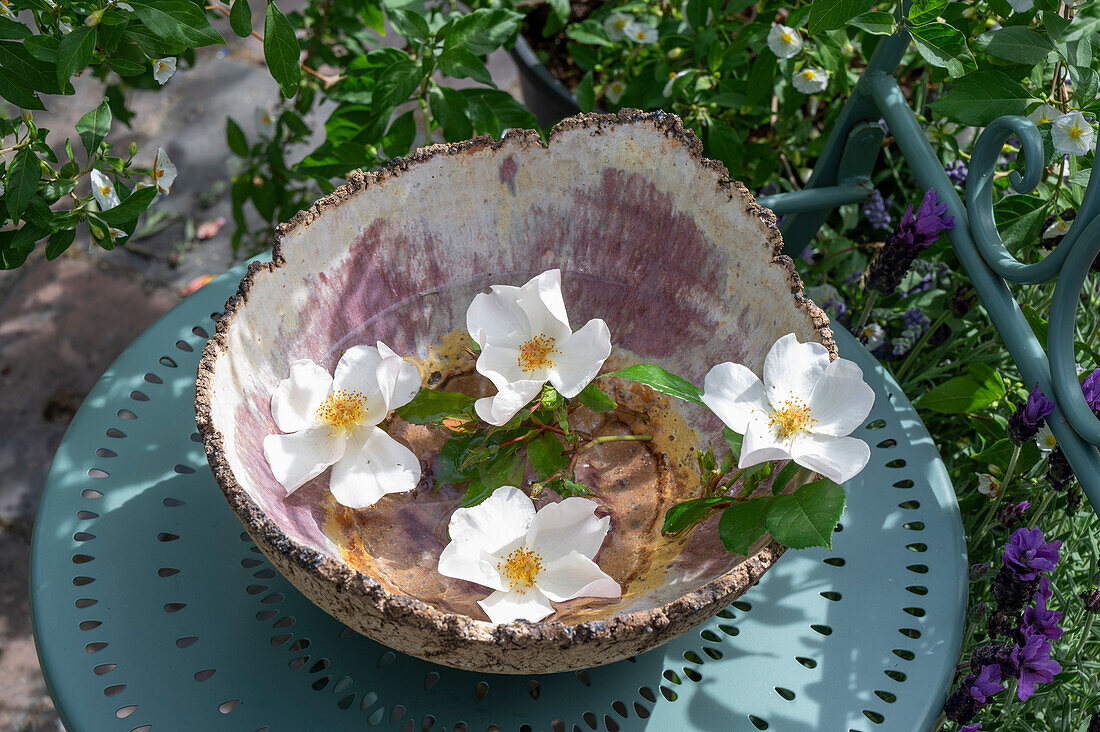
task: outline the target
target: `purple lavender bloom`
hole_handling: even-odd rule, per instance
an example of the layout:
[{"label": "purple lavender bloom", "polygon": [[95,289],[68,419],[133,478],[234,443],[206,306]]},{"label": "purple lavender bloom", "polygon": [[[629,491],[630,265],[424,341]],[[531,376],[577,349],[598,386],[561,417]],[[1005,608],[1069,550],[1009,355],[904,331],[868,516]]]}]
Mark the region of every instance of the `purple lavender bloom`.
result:
[{"label": "purple lavender bloom", "polygon": [[1080,594],[1080,598],[1083,600],[1086,611],[1095,613],[1100,611],[1100,589],[1094,588]]},{"label": "purple lavender bloom", "polygon": [[957,732],[982,732],[982,723],[974,723],[961,727]]},{"label": "purple lavender bloom", "polygon": [[1030,529],[1020,528],[1012,534],[1002,556],[1005,566],[1020,579],[1026,581],[1036,579],[1040,573],[1053,570],[1059,561],[1059,551],[1062,541],[1045,542],[1043,532],[1037,528]]},{"label": "purple lavender bloom", "polygon": [[981,668],[977,677],[972,673],[967,676],[960,688],[949,697],[944,708],[947,718],[960,723],[969,722],[989,701],[992,696],[1004,689],[1001,679],[1001,668],[997,665],[988,665]]},{"label": "purple lavender bloom", "polygon": [[1100,414],[1100,368],[1092,371],[1089,376],[1085,378],[1081,385],[1083,393],[1090,408],[1095,412]]},{"label": "purple lavender bloom", "polygon": [[1015,653],[1020,664],[1020,673],[1017,689],[1018,698],[1023,701],[1029,698],[1034,692],[1036,684],[1043,683],[1048,683],[1053,680],[1054,675],[1061,672],[1061,665],[1050,657],[1051,642],[1040,635],[1031,633],[1025,628],[1024,644],[1017,647]]},{"label": "purple lavender bloom", "polygon": [[1048,468],[1046,476],[1052,488],[1058,491],[1063,491],[1074,477],[1074,473],[1070,465],[1061,448],[1056,447],[1050,454],[1048,461]]},{"label": "purple lavender bloom", "polygon": [[862,213],[874,229],[881,230],[888,230],[892,221],[892,218],[887,211],[887,203],[879,190],[875,189],[868,200],[862,205]]},{"label": "purple lavender bloom", "polygon": [[952,184],[959,187],[964,187],[966,183],[968,171],[966,164],[960,160],[954,160],[945,166],[945,171]]},{"label": "purple lavender bloom", "polygon": [[[1041,592],[1035,595],[1035,607],[1025,607],[1023,617],[1022,630],[1025,637],[1032,636],[1040,636],[1049,640],[1056,640],[1062,636],[1063,630],[1057,625],[1063,617],[1063,613],[1047,609],[1047,602],[1049,598]],[[1049,593],[1049,583],[1046,589]]]},{"label": "purple lavender bloom", "polygon": [[1035,439],[1038,429],[1043,423],[1045,419],[1054,409],[1054,402],[1045,396],[1037,383],[1028,396],[1025,403],[1019,405],[1009,420],[1007,431],[1010,439],[1015,445],[1022,445]]},{"label": "purple lavender bloom", "polygon": [[931,321],[921,308],[914,307],[907,310],[903,315],[903,321],[907,329],[915,331],[918,336],[923,334],[926,329],[930,326]]},{"label": "purple lavender bloom", "polygon": [[1000,668],[1002,678],[1016,677],[1019,673],[1019,666],[1014,654],[1015,644],[1011,642],[989,644],[975,648],[971,653],[970,668],[981,668],[988,665],[995,665]]},{"label": "purple lavender bloom", "polygon": [[947,205],[940,202],[934,189],[929,189],[915,214],[911,203],[894,231],[890,235],[868,270],[868,284],[883,294],[893,294],[921,250],[934,243],[942,232],[953,227],[953,216],[946,215]]}]

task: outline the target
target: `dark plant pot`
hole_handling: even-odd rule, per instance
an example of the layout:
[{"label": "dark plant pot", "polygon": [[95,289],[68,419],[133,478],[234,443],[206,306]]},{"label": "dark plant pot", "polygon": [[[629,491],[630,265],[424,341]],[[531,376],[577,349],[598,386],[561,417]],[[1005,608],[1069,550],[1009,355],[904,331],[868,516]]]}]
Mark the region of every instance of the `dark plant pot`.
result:
[{"label": "dark plant pot", "polygon": [[524,105],[534,114],[541,128],[548,128],[565,118],[580,112],[574,96],[564,84],[552,76],[549,71],[538,59],[533,50],[521,34],[509,52],[518,66]]}]

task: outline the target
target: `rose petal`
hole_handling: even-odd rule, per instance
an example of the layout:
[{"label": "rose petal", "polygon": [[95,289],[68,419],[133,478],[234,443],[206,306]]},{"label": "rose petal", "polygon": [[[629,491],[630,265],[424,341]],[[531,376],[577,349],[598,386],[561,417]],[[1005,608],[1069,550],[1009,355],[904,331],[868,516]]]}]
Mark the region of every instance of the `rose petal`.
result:
[{"label": "rose petal", "polygon": [[743,436],[754,411],[770,412],[770,406],[762,381],[745,365],[726,362],[715,366],[706,374],[702,402],[732,430]]},{"label": "rose petal", "polygon": [[337,501],[343,505],[352,508],[363,508],[374,505],[384,494],[406,492],[414,489],[420,480],[421,470],[418,458],[405,446],[395,440],[380,428],[371,427],[359,431],[349,445],[343,457],[335,464],[330,480],[330,490]]},{"label": "rose petal", "polygon": [[545,382],[545,374],[540,372],[523,372],[519,365],[519,352],[517,348],[489,345],[484,346],[476,361],[475,367],[478,372],[490,380],[499,390],[505,387],[508,383],[526,380]]},{"label": "rose petal", "polygon": [[815,433],[836,436],[847,436],[863,423],[874,404],[875,396],[873,389],[864,382],[862,371],[858,365],[848,359],[838,359],[828,365],[809,397],[808,406],[815,421],[808,429]]},{"label": "rose petal", "polygon": [[535,508],[530,498],[514,486],[501,486],[480,504],[467,508],[457,508],[452,514],[449,525],[449,533],[452,543],[460,544],[464,552],[480,557],[482,552],[498,557],[506,548],[511,549],[525,538],[535,514]]},{"label": "rose petal", "polygon": [[479,399],[475,402],[475,410],[480,419],[488,423],[497,426],[504,425],[521,409],[531,402],[541,391],[544,382],[536,380],[523,380],[510,383],[498,391],[496,395]]},{"label": "rose petal", "polygon": [[601,570],[595,562],[578,552],[574,551],[546,565],[545,569],[536,578],[536,587],[552,601],[562,602],[579,597],[617,598],[621,596],[621,587],[614,579]]},{"label": "rose petal", "polygon": [[768,423],[769,415],[759,411],[753,414],[749,421],[744,437],[738,467],[743,469],[766,461],[788,459],[792,456],[789,454],[791,439],[779,440],[775,431]]},{"label": "rose petal", "polygon": [[322,367],[311,361],[302,359],[291,363],[289,377],[281,382],[272,394],[271,412],[276,424],[282,432],[289,433],[303,430],[316,424],[316,412],[331,392],[332,378]]},{"label": "rose petal", "polygon": [[421,386],[420,372],[414,364],[398,355],[382,342],[378,341],[376,346],[383,359],[375,371],[380,391],[386,404],[387,412],[405,405],[415,397]]},{"label": "rose petal", "polygon": [[793,396],[806,401],[829,363],[828,350],[821,344],[814,342],[799,343],[793,332],[777,340],[765,358],[763,382],[770,402],[776,408]]},{"label": "rose petal", "polygon": [[521,288],[507,285],[493,285],[489,294],[481,293],[474,297],[467,311],[467,329],[471,337],[483,348],[488,344],[499,345],[513,348],[532,337],[531,327],[526,314],[518,303]]},{"label": "rose petal", "polygon": [[559,269],[552,269],[533,278],[520,288],[518,303],[527,316],[531,335],[544,334],[553,338],[560,344],[564,343],[572,333],[569,323],[561,291],[561,274]]},{"label": "rose petal", "polygon": [[811,469],[838,483],[844,483],[856,475],[866,466],[870,456],[870,450],[867,444],[861,440],[851,437],[840,437],[801,432],[794,437],[790,453],[791,458],[800,465]]},{"label": "rose petal", "polygon": [[[497,568],[498,559],[484,551],[480,551],[466,543],[452,541],[445,547],[440,556],[437,569],[441,575],[473,582],[495,590],[508,591],[509,585]],[[518,542],[509,547],[518,546]]]},{"label": "rose petal", "polygon": [[549,373],[549,380],[564,397],[571,398],[580,393],[596,376],[611,352],[610,330],[602,319],[592,319],[559,346],[559,353],[552,356],[554,364]]},{"label": "rose petal", "polygon": [[379,394],[380,390],[377,374],[378,367],[383,359],[376,346],[359,345],[346,350],[337,364],[333,380],[333,390],[339,390],[358,391],[367,399]]},{"label": "rose petal", "polygon": [[478,602],[492,623],[500,624],[512,622],[521,619],[525,619],[531,622],[536,622],[546,617],[554,612],[554,608],[542,593],[532,587],[527,593],[496,591],[484,600]]},{"label": "rose petal", "polygon": [[589,559],[594,558],[602,545],[609,527],[610,517],[597,518],[593,511],[599,506],[596,502],[578,497],[569,497],[562,501],[546,505],[537,512],[527,533],[526,545],[541,556],[544,564],[556,561],[574,550]]},{"label": "rose petal", "polygon": [[263,442],[263,450],[273,475],[285,489],[288,495],[341,459],[345,451],[345,440],[342,435],[333,433],[330,425],[320,425],[284,435],[268,435]]}]

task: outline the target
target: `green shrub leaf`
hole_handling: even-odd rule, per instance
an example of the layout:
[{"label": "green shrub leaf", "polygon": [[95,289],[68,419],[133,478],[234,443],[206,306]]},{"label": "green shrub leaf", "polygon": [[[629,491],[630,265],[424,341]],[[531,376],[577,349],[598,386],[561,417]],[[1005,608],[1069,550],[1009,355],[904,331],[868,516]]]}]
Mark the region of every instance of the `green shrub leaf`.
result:
[{"label": "green shrub leaf", "polygon": [[639,364],[603,375],[628,379],[648,386],[658,391],[686,401],[701,404],[702,390],[680,377],[658,366],[650,364]]},{"label": "green shrub leaf", "polygon": [[264,55],[270,72],[286,98],[293,97],[299,86],[301,77],[300,54],[300,47],[292,26],[284,14],[279,10],[274,2],[269,2],[265,19]]},{"label": "green shrub leaf", "polygon": [[778,542],[793,549],[800,549],[816,546],[831,548],[832,535],[845,506],[845,491],[841,486],[828,479],[822,479],[804,485],[793,493],[774,497],[767,516],[767,529]]}]

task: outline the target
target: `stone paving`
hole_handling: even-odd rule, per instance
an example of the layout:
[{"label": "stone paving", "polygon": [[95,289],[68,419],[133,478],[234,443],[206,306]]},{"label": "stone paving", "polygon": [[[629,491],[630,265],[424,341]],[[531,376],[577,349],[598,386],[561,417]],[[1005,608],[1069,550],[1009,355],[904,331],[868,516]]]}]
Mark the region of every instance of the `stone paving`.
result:
[{"label": "stone paving", "polygon": [[[230,248],[231,222],[212,238],[182,248],[186,227],[223,217],[231,221],[228,193],[217,194],[228,181],[224,119],[232,114],[248,134],[254,134],[253,109],[275,103],[278,89],[264,68],[260,46],[253,39],[239,40],[225,27],[229,48],[199,50],[194,68],[182,68],[159,94],[135,92],[130,105],[136,115],[129,129],[117,121],[108,139],[123,151],[132,139],[149,160],[159,145],[164,147],[180,172],[171,194],[156,206],[177,215],[173,224],[127,250],[88,252],[89,242],[81,236],[62,258],[48,263],[38,250],[19,271],[0,273],[0,415],[0,529],[0,678],[5,679],[0,701],[0,730],[7,732],[41,732],[62,730],[39,669],[32,637],[28,598],[29,544],[39,497],[54,453],[71,418],[102,373],[133,339],[181,298],[181,291],[198,276],[219,274],[238,260]],[[37,123],[53,130],[54,145],[81,115],[98,104],[103,88],[92,79],[80,80],[76,96],[47,100],[48,111],[35,114]],[[490,70],[500,87],[516,93],[518,84],[514,66],[504,53],[490,57]]]}]

